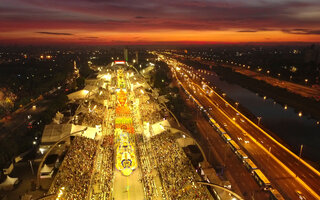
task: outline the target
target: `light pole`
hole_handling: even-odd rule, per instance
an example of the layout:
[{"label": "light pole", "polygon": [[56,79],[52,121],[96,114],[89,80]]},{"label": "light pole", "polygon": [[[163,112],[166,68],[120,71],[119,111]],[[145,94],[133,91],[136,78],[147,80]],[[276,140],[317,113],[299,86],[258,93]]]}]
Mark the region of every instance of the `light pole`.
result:
[{"label": "light pole", "polygon": [[260,122],[262,117],[257,117],[258,121],[258,125],[260,125]]},{"label": "light pole", "polygon": [[239,102],[235,102],[236,108],[237,110],[238,108]]},{"label": "light pole", "polygon": [[271,151],[272,147],[270,145],[269,149],[269,153],[268,160],[269,160],[271,153]]},{"label": "light pole", "polygon": [[303,144],[301,144],[300,148],[299,159],[300,161],[301,157],[303,148]]}]

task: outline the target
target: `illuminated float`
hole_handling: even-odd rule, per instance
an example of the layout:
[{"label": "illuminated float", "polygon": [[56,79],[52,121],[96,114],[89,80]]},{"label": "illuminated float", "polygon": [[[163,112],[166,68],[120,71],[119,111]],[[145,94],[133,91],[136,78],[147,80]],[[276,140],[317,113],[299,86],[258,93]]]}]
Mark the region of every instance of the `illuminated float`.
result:
[{"label": "illuminated float", "polygon": [[124,132],[120,129],[116,129],[115,133],[117,138],[116,141],[117,141],[116,146],[116,167],[123,175],[128,176],[130,175],[137,166],[137,163],[135,154],[134,141],[131,141],[131,139],[128,133]]},{"label": "illuminated float", "polygon": [[123,74],[123,70],[119,69],[117,72],[117,82],[118,80],[116,113],[115,124],[115,135],[116,141],[115,145],[116,151],[116,162],[115,164],[117,169],[125,176],[129,176],[137,166],[135,151],[135,145],[134,136],[129,133],[134,133],[133,121],[131,115],[130,109],[127,104],[127,94],[125,80]]}]

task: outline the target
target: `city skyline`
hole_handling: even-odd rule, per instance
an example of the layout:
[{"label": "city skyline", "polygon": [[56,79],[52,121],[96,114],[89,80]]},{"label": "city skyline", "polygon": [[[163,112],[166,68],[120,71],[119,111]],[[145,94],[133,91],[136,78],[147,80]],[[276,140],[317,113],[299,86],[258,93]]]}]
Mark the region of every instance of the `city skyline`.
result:
[{"label": "city skyline", "polygon": [[134,2],[125,0],[119,1],[90,1],[86,0],[76,1],[40,1],[36,0],[28,1],[16,0],[12,1],[1,0],[0,12],[0,43],[7,45],[18,44],[22,45],[37,44],[81,44],[94,45],[149,44],[204,44],[227,43],[246,43],[257,42],[261,43],[284,42],[308,42],[316,43],[320,42],[320,16],[319,12],[320,2],[315,0],[301,1],[291,1],[287,0],[275,1],[260,1],[251,2],[230,0],[226,1],[217,0],[211,1],[151,1],[139,0]]}]

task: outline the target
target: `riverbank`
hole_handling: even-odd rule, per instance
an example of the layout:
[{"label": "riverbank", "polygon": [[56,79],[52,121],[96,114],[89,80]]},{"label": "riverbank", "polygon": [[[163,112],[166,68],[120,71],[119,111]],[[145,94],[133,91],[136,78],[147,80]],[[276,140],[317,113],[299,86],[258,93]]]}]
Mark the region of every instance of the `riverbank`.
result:
[{"label": "riverbank", "polygon": [[[287,138],[284,138],[283,134],[279,135],[265,126],[266,126],[263,121],[261,121],[259,126],[279,142],[285,146],[296,154],[299,154],[299,149],[293,147],[297,147],[291,143],[293,142],[289,142]],[[235,106],[238,110],[252,121],[256,123],[257,125],[258,121],[257,116],[254,115],[249,109],[245,107],[240,104],[237,107],[234,100],[226,95],[225,99],[231,104]],[[320,168],[320,164],[319,160],[314,158],[314,157],[309,154],[310,152],[310,148],[308,153],[304,155],[304,160],[306,161],[319,171]],[[224,80],[230,83],[231,83],[239,85],[241,84],[235,83],[236,82],[228,80],[234,78],[233,76],[230,76],[230,71],[228,74],[224,74],[215,68],[214,71],[217,71],[217,73],[221,79],[223,79],[223,75],[228,76],[228,78],[224,78]],[[259,93],[260,96],[267,95],[269,99],[270,95],[271,94],[264,93],[260,94],[261,90],[260,90],[253,91]],[[214,89],[222,96],[224,92],[218,88]],[[296,113],[302,110],[294,109]],[[307,138],[311,138],[307,135],[305,135],[304,139]],[[276,100],[274,101],[276,101],[280,104],[284,105],[280,102]],[[306,117],[306,111],[303,111],[303,112]],[[291,106],[293,106],[288,103],[286,105]],[[313,145],[313,150],[311,150],[312,151],[314,151],[314,143]],[[240,87],[241,87],[245,88],[242,84]],[[299,137],[297,137],[297,138],[300,142]],[[314,135],[312,139],[315,139]],[[246,89],[250,90],[251,89],[247,88]],[[303,143],[306,144],[307,146],[307,143]],[[292,137],[292,135],[289,136]]]},{"label": "riverbank", "polygon": [[[286,105],[290,107],[294,108],[296,113],[302,112],[303,116],[309,116],[315,120],[320,121],[320,102],[315,100],[311,98],[304,97],[297,94],[292,93],[284,88],[276,87],[269,84],[264,81],[255,79],[244,75],[240,73],[236,72],[230,68],[225,67],[218,65],[212,67],[212,70],[220,76],[224,80],[230,83],[236,84],[242,87],[259,94],[261,96],[266,96],[266,98],[271,98],[278,103],[284,107]],[[197,61],[188,60],[179,58],[178,60],[190,66],[192,66],[198,69],[210,70],[209,66],[205,64],[200,63]]]},{"label": "riverbank", "polygon": [[305,114],[317,120],[320,120],[320,102],[310,98],[303,97],[299,95],[292,93],[287,90],[283,88],[275,87],[263,81],[251,78],[236,72],[229,68],[218,66],[213,68],[214,72],[215,72],[224,80],[228,82],[236,84],[241,86],[268,98],[272,98],[274,100],[278,103],[284,106],[286,105],[294,108],[297,113],[302,112],[304,116]]},{"label": "riverbank", "polygon": [[[258,124],[257,116],[263,116],[259,126],[263,129],[270,135],[278,141],[296,154],[299,154],[300,145],[304,144],[303,158],[317,169],[320,169],[319,155],[317,153],[319,149],[317,142],[314,141],[318,136],[319,125],[316,125],[316,121],[312,119],[303,111],[303,115],[300,120],[297,113],[301,110],[289,106],[289,103],[275,103],[280,101],[278,101],[272,98],[273,97],[262,90],[252,92],[248,87],[246,88],[232,80],[228,81],[234,78],[233,73],[236,72],[224,70],[225,74],[219,73],[200,73],[206,80],[211,82],[210,86],[223,97],[223,93],[227,93],[225,99],[253,122]],[[197,69],[204,69],[208,71],[209,67],[194,61],[184,60],[184,63]],[[213,71],[218,71],[219,67],[213,67]],[[253,87],[258,87],[258,84],[252,83]],[[283,105],[287,105],[287,110],[286,112]],[[263,100],[263,96],[267,96],[267,100]],[[260,97],[256,97],[259,93]],[[246,99],[250,96],[250,100]],[[249,96],[243,96],[244,94]],[[240,104],[236,104],[237,101]],[[253,110],[258,112],[252,112]]]}]

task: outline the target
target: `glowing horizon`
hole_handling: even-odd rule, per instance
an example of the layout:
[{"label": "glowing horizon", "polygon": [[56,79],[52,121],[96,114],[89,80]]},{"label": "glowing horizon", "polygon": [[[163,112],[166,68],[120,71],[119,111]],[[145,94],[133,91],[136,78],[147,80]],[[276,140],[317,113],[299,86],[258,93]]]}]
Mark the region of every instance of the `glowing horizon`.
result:
[{"label": "glowing horizon", "polygon": [[283,0],[266,2],[261,0],[256,0],[253,4],[243,0],[231,0],[227,1],[219,0],[204,1],[178,0],[172,2],[167,0],[150,2],[145,0],[130,1],[126,0],[115,1],[87,0],[72,0],[68,1],[52,0],[43,1],[39,0],[0,0],[0,44],[75,44],[97,45],[110,44],[143,44],[180,43],[185,44],[222,43],[243,43],[258,42],[262,43],[283,42],[320,42],[320,14],[316,11],[320,9],[320,2],[315,0],[295,1]]}]

